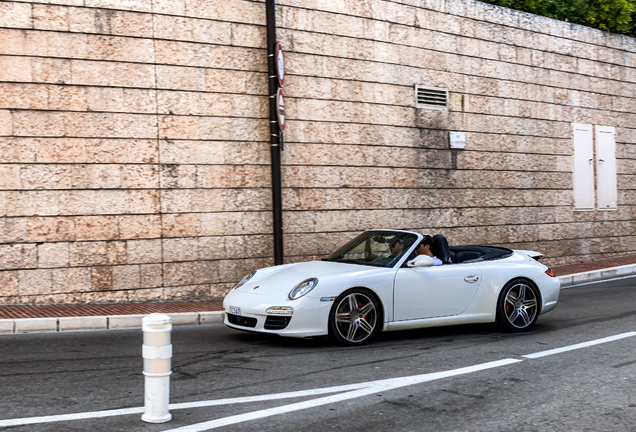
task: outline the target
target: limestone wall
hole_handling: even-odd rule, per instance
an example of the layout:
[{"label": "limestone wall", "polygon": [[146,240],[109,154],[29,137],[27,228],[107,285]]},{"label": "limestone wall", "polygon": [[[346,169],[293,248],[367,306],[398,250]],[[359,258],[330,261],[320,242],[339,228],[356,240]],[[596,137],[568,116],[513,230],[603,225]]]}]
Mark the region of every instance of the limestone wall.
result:
[{"label": "limestone wall", "polygon": [[264,4],[255,2],[201,1],[151,1],[54,0],[48,3],[0,2],[0,130],[1,134],[0,227],[0,302],[48,302],[111,301],[220,297],[250,269],[271,264],[269,153],[266,128],[266,66],[264,52]]},{"label": "limestone wall", "polygon": [[[635,198],[636,116],[636,40],[472,1],[287,1],[281,11],[282,25],[281,38],[288,49],[289,78],[285,91],[291,96],[288,140],[293,142],[285,156],[287,257],[304,261],[308,252],[326,253],[342,240],[339,232],[354,232],[373,227],[397,227],[447,235],[452,244],[495,244],[543,251],[551,265],[632,253],[636,248]],[[617,126],[617,143],[619,203],[617,212],[578,212],[573,210],[571,122]],[[414,83],[450,89],[450,109],[444,112],[414,108]],[[448,150],[448,131],[466,131],[467,150]]]},{"label": "limestone wall", "polygon": [[[544,251],[551,265],[635,252],[636,156],[636,40],[470,1],[278,0],[278,34],[286,53],[287,134],[283,161],[285,254],[287,261],[304,261],[323,255],[363,229],[391,227],[446,234],[451,243],[494,244]],[[221,297],[244,273],[273,263],[265,43],[265,6],[261,0],[48,0],[44,3],[0,1],[0,303],[53,302],[90,302]],[[617,127],[619,206],[615,212],[577,212],[572,209],[571,122]],[[450,91],[449,111],[415,109],[414,84],[448,87]],[[448,150],[448,134],[448,130],[467,132],[467,150]]]}]

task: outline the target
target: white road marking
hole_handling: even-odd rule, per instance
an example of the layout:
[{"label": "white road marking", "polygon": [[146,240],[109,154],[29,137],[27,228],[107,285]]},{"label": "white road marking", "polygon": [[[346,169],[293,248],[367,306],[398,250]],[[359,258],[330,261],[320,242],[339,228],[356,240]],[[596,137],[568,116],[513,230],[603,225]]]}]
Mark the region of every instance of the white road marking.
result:
[{"label": "white road marking", "polygon": [[104,411],[99,411],[79,413],[59,415],[44,416],[19,419],[14,419],[0,420],[0,427],[6,427],[27,425],[31,424],[48,423],[54,422],[76,420],[98,418],[143,413],[145,408],[141,407],[135,407],[137,408],[120,409]]},{"label": "white road marking", "polygon": [[631,275],[615,277],[616,278],[598,280],[586,282],[570,285],[563,287],[561,287],[561,290],[566,290],[566,289],[578,287],[587,285],[594,284],[609,282],[631,278],[635,278],[636,276],[635,274],[631,274]]},{"label": "white road marking", "polygon": [[[169,409],[173,410],[255,402],[312,396],[333,393],[339,394],[240,415],[228,417],[173,430],[168,432],[188,432],[208,430],[222,426],[323,405],[335,402],[364,396],[380,392],[421,383],[507,365],[524,361],[517,359],[505,359],[503,360],[442,372],[373,381],[354,384],[274,394],[193,402],[170,404]],[[86,419],[101,418],[144,413],[144,407],[129,408],[68,414],[25,418],[0,420],[0,427],[6,427]],[[636,332],[629,332],[613,336],[522,356],[529,359],[534,359],[636,336]]]},{"label": "white road marking", "polygon": [[356,384],[337,386],[300,391],[263,395],[225,399],[196,402],[192,402],[172,404],[168,407],[171,409],[181,409],[194,408],[242,403],[256,402],[299,397],[314,396],[331,393],[355,390],[368,387],[371,383],[361,383]]},{"label": "white road marking", "polygon": [[248,421],[315,407],[374,394],[403,387],[421,383],[480,371],[522,362],[518,359],[504,359],[502,360],[441,372],[375,381],[364,383],[370,385],[369,387],[307,401],[252,412],[209,421],[166,431],[167,432],[199,432]]},{"label": "white road marking", "polygon": [[[300,391],[236,398],[220,399],[204,401],[170,404],[169,409],[174,410],[195,408],[253,402],[312,396],[345,391],[355,390],[367,387],[367,383],[356,384],[330,387]],[[18,426],[43,423],[107,417],[135,414],[142,414],[144,411],[144,407],[129,408],[99,411],[69,414],[36,417],[17,419],[0,420],[0,427]]]},{"label": "white road marking", "polygon": [[539,352],[521,356],[527,358],[534,359],[565,352],[588,347],[618,340],[630,337],[636,336],[636,332],[629,332],[596,340],[595,340],[572,345],[554,349]]}]

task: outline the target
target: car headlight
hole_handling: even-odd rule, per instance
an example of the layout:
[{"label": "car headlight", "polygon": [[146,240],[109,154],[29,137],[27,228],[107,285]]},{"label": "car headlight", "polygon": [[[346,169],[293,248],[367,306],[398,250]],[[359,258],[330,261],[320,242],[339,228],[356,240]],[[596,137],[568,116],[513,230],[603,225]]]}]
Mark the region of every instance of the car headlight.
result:
[{"label": "car headlight", "polygon": [[311,291],[318,283],[318,279],[314,278],[310,278],[300,283],[290,291],[289,296],[288,296],[290,300],[294,300],[299,298],[305,295]]},{"label": "car headlight", "polygon": [[244,277],[242,280],[238,282],[238,284],[232,289],[236,289],[242,286],[243,285],[253,277],[256,273],[256,271],[253,271],[253,272]]}]

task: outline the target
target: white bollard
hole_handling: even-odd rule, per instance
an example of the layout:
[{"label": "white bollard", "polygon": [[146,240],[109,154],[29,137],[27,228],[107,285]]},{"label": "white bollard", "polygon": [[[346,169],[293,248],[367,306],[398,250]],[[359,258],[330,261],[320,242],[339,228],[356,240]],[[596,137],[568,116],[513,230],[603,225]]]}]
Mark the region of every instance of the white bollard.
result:
[{"label": "white bollard", "polygon": [[172,416],[169,412],[169,397],[172,353],[171,336],[172,325],[170,316],[158,313],[152,313],[142,319],[143,340],[142,353],[144,361],[143,373],[145,377],[145,391],[144,414],[140,417],[143,421],[151,423],[163,423],[171,420]]}]

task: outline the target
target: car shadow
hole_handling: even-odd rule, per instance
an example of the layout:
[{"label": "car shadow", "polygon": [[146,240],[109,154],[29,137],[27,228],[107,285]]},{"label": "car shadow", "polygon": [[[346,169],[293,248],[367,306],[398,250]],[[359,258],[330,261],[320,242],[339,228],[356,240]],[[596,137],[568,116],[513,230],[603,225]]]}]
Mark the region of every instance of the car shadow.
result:
[{"label": "car shadow", "polygon": [[553,324],[539,322],[528,332],[513,333],[501,330],[493,324],[471,324],[428,328],[385,332],[380,332],[372,342],[358,347],[342,347],[336,342],[326,336],[304,339],[284,337],[275,335],[246,332],[232,335],[235,340],[250,345],[257,344],[290,349],[308,349],[336,347],[354,349],[369,347],[391,346],[418,341],[434,342],[442,340],[461,338],[483,338],[491,340],[515,338],[540,333],[553,332],[556,328]]},{"label": "car shadow", "polygon": [[381,333],[376,340],[381,341],[394,341],[418,339],[431,339],[462,336],[487,335],[487,334],[502,333],[492,324],[469,324],[467,325],[461,325],[404,330],[387,332]]},{"label": "car shadow", "polygon": [[430,339],[453,336],[451,337],[465,336],[469,337],[478,336],[488,336],[494,338],[504,338],[517,337],[539,333],[544,333],[554,331],[557,327],[551,324],[538,322],[531,330],[523,332],[512,332],[500,329],[494,323],[478,324],[471,324],[448,326],[388,332],[381,333],[377,339],[378,341],[385,340],[398,340],[421,339],[423,338]]},{"label": "car shadow", "polygon": [[296,338],[279,336],[274,334],[267,334],[247,332],[244,332],[234,335],[235,340],[248,344],[257,344],[268,345],[292,348],[295,347],[303,348],[318,347],[333,345],[327,336],[324,336],[312,338]]}]

